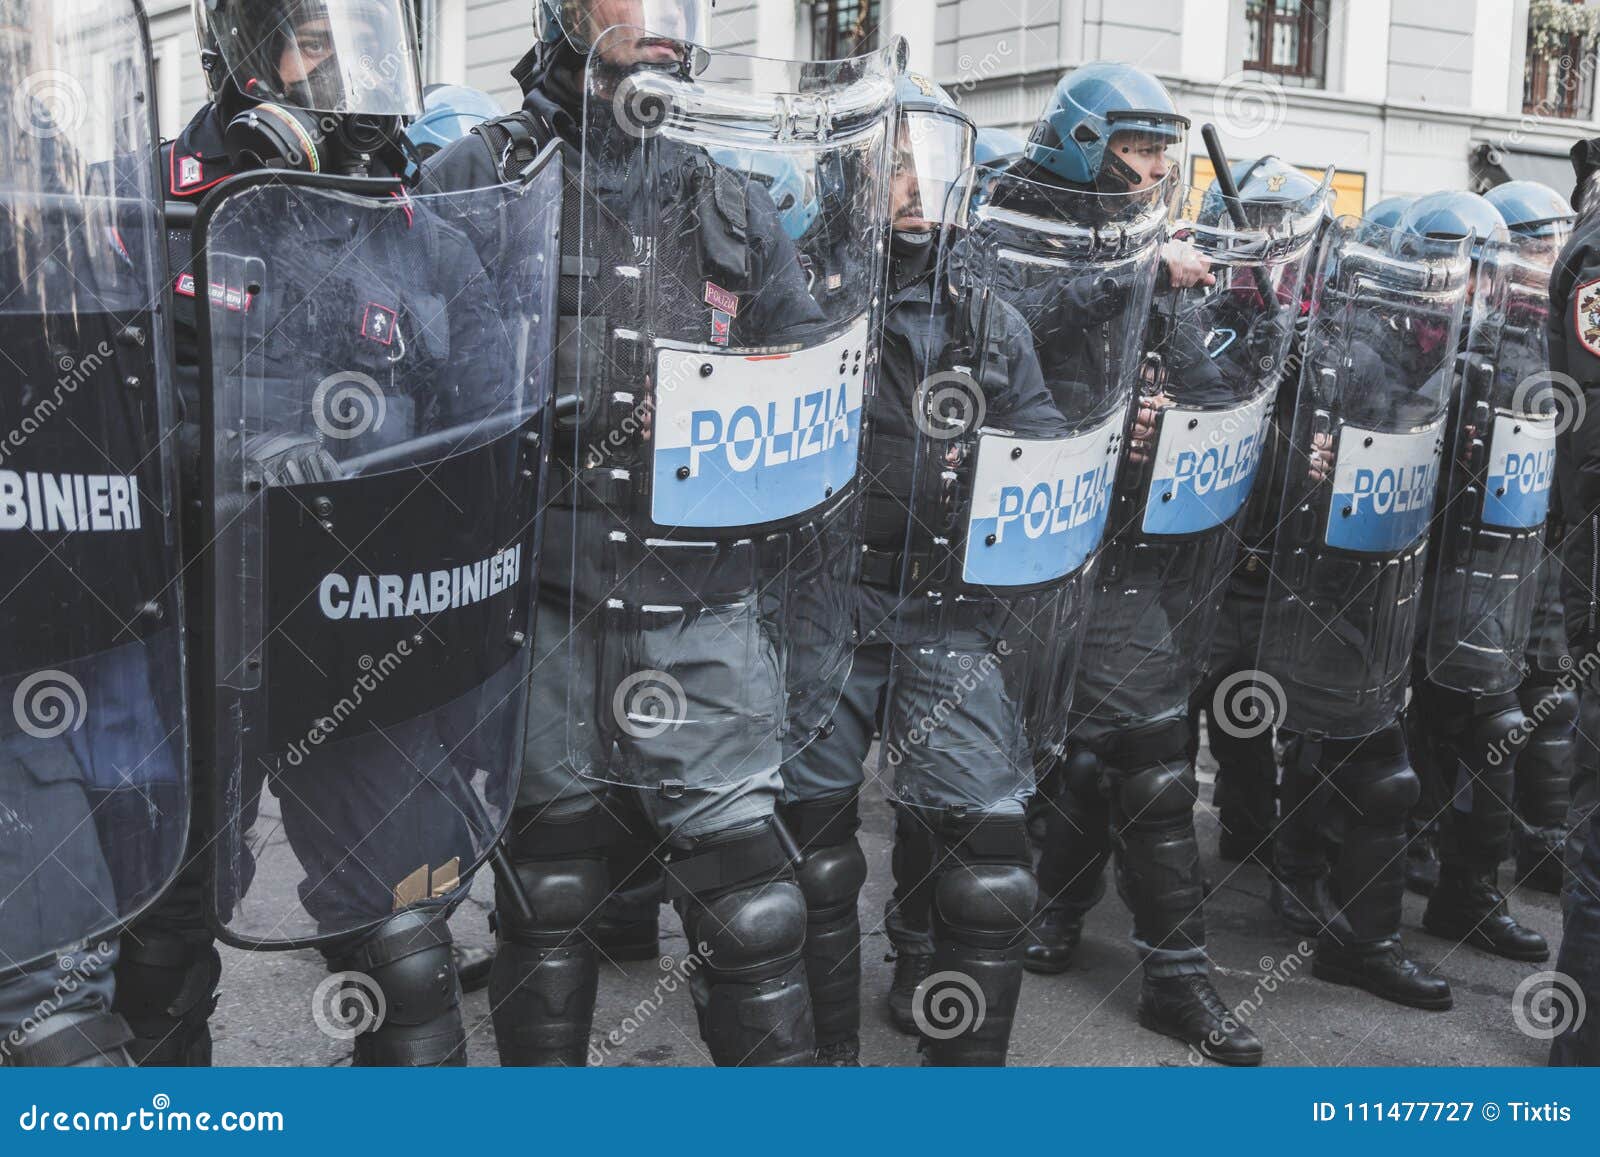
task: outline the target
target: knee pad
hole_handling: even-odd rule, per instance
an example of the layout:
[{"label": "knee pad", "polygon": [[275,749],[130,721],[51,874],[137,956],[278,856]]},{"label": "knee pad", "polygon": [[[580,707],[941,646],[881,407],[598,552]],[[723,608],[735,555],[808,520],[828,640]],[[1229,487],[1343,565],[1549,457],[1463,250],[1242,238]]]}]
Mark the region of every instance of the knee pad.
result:
[{"label": "knee pad", "polygon": [[1186,761],[1173,760],[1149,765],[1119,775],[1117,786],[1120,809],[1130,827],[1155,830],[1184,825],[1191,822],[1193,809],[1198,797],[1197,777],[1194,766]]},{"label": "knee pad", "polygon": [[835,916],[843,910],[853,910],[867,874],[866,860],[855,834],[860,826],[856,792],[845,796],[786,805],[780,809],[781,819],[804,856],[795,874],[805,898],[809,919],[813,922]]},{"label": "knee pad", "polygon": [[1011,945],[1024,928],[1036,905],[1038,890],[1033,873],[1026,867],[1015,863],[963,862],[950,865],[940,873],[935,887],[934,904],[941,923],[956,940],[982,947],[1004,948]]},{"label": "knee pad", "polygon": [[809,919],[813,922],[830,918],[854,909],[867,876],[867,862],[858,840],[853,835],[847,843],[814,849],[808,852],[797,873],[797,880],[805,899]]},{"label": "knee pad", "polygon": [[707,899],[692,898],[685,910],[693,939],[690,949],[704,955],[706,970],[724,980],[752,983],[783,975],[800,960],[805,941],[807,917],[805,900],[799,885],[792,880],[777,880],[723,893]]},{"label": "knee pad", "polygon": [[1468,734],[1471,749],[1463,755],[1468,756],[1469,765],[1479,770],[1511,770],[1517,754],[1528,743],[1534,728],[1514,698],[1507,703],[1473,718]]},{"label": "knee pad", "polygon": [[335,970],[365,974],[383,993],[383,1021],[357,1038],[357,1064],[417,1066],[464,1063],[464,1036],[459,1013],[459,992],[451,949],[452,939],[445,912],[413,909],[391,917],[353,949],[331,963]]},{"label": "knee pad", "polygon": [[572,938],[582,926],[597,915],[607,896],[610,884],[609,865],[598,854],[593,858],[583,858],[513,862],[513,869],[532,910],[533,921],[526,924],[518,914],[517,906],[498,896],[495,917],[496,932],[504,941],[536,948],[555,947]]},{"label": "knee pad", "polygon": [[1556,684],[1524,684],[1518,691],[1519,702],[1537,734],[1564,732],[1576,726],[1580,711],[1580,696],[1576,690],[1568,686]]},{"label": "knee pad", "polygon": [[1091,750],[1074,747],[1060,763],[1060,775],[1059,792],[1062,797],[1071,799],[1092,800],[1099,794],[1103,770],[1100,760]]},{"label": "knee pad", "polygon": [[46,1017],[21,1035],[20,1043],[8,1042],[9,1047],[0,1053],[0,1067],[130,1067],[133,1062],[127,1046],[134,1041],[134,1034],[121,1016],[100,1009],[86,1008],[59,1012]]},{"label": "knee pad", "polygon": [[217,1005],[221,966],[220,956],[207,933],[184,934],[142,926],[123,935],[115,971],[116,984],[113,1008],[127,1023],[135,1036],[127,1048],[138,1065],[204,1067],[210,1065],[212,1048],[208,1022]]},{"label": "knee pad", "polygon": [[1371,761],[1355,762],[1341,770],[1337,778],[1355,810],[1354,821],[1366,826],[1383,827],[1402,824],[1420,797],[1421,787],[1420,780],[1404,755],[1391,755]]}]

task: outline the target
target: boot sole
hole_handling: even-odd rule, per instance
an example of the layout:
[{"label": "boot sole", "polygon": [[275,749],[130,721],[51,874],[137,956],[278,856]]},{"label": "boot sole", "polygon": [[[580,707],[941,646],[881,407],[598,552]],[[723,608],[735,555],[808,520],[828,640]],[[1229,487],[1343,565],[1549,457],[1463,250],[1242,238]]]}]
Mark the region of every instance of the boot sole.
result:
[{"label": "boot sole", "polygon": [[1453,1008],[1453,994],[1447,993],[1442,998],[1407,998],[1375,988],[1362,975],[1313,958],[1313,975],[1317,978],[1333,984],[1361,989],[1379,998],[1398,1005],[1429,1011],[1444,1011]]},{"label": "boot sole", "polygon": [[1024,956],[1023,965],[1024,970],[1035,974],[1052,975],[1062,974],[1071,968],[1071,958],[1059,962],[1039,961]]},{"label": "boot sole", "polygon": [[1253,1052],[1217,1053],[1206,1038],[1196,1042],[1165,1025],[1141,1008],[1138,1013],[1138,1023],[1148,1030],[1192,1047],[1204,1057],[1214,1062],[1232,1067],[1256,1067],[1262,1064],[1265,1050],[1259,1049]]},{"label": "boot sole", "polygon": [[1469,929],[1454,930],[1432,925],[1424,918],[1422,925],[1424,931],[1437,938],[1464,944],[1490,955],[1519,962],[1530,963],[1542,963],[1551,957],[1548,947],[1536,954],[1531,951],[1520,952],[1504,949],[1496,945],[1480,932]]}]

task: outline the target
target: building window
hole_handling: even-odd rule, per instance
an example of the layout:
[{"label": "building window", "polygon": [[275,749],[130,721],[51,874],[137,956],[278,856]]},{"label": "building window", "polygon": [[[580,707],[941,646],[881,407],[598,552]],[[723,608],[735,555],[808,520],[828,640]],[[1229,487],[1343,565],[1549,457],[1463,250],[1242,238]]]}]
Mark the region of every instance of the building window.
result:
[{"label": "building window", "polygon": [[878,33],[881,17],[879,0],[815,0],[812,6],[812,57],[817,60],[834,60],[855,56],[878,48]]},{"label": "building window", "polygon": [[1525,59],[1523,109],[1525,114],[1567,119],[1586,118],[1592,106],[1592,88],[1596,34],[1600,31],[1600,10],[1572,0],[1533,0],[1529,7],[1528,34]]},{"label": "building window", "polygon": [[1244,67],[1249,70],[1321,85],[1325,70],[1329,0],[1248,0],[1246,7],[1247,34]]}]

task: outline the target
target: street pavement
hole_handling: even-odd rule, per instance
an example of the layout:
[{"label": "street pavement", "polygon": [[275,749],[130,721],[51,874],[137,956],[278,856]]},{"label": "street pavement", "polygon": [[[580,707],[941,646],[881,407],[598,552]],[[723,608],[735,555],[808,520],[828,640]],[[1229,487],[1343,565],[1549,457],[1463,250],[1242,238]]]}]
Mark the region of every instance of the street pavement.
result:
[{"label": "street pavement", "polygon": [[[1312,978],[1309,952],[1272,921],[1267,906],[1270,880],[1261,868],[1218,862],[1208,756],[1202,755],[1200,831],[1212,891],[1205,910],[1215,981],[1222,998],[1254,1027],[1265,1043],[1268,1064],[1345,1066],[1466,1065],[1543,1065],[1549,1046],[1520,1032],[1512,1016],[1512,992],[1521,978],[1543,967],[1505,961],[1421,931],[1422,900],[1408,894],[1404,937],[1412,953],[1452,981],[1456,1007],[1445,1013],[1405,1010]],[[1011,1051],[1012,1065],[1186,1065],[1201,1062],[1186,1046],[1146,1031],[1135,1023],[1140,971],[1128,938],[1132,921],[1112,887],[1090,918],[1074,968],[1061,976],[1025,976]],[[217,1065],[347,1065],[352,1046],[322,1032],[312,1017],[313,994],[328,972],[317,952],[245,953],[225,948],[221,1002],[213,1021]],[[662,960],[602,965],[593,1053],[606,1065],[709,1065],[683,976],[688,947],[674,912],[663,908]],[[916,1042],[891,1028],[882,1007],[891,974],[881,916],[890,887],[890,811],[870,790],[864,797],[862,840],[870,866],[861,909],[864,930],[862,1064],[910,1065],[918,1063]],[[484,871],[451,923],[458,942],[488,946],[492,884]],[[497,1064],[485,991],[464,998],[471,1065]],[[1512,897],[1519,917],[1558,944],[1561,918],[1556,897],[1521,890]]]}]

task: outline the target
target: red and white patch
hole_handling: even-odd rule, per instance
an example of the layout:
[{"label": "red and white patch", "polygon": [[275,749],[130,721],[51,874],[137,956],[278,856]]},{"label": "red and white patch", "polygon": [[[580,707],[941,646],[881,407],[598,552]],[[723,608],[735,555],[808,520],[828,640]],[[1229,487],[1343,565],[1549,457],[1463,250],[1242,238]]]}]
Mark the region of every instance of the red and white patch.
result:
[{"label": "red and white patch", "polygon": [[1581,345],[1593,356],[1600,357],[1600,279],[1576,285],[1573,293],[1574,303],[1573,329]]},{"label": "red and white patch", "polygon": [[362,336],[386,347],[392,343],[396,318],[395,310],[370,302],[366,308],[361,329]]},{"label": "red and white patch", "polygon": [[722,346],[729,345],[731,334],[731,324],[732,318],[726,312],[719,309],[713,309],[710,343]]},{"label": "red and white patch", "polygon": [[705,302],[716,310],[720,310],[734,318],[738,317],[739,300],[737,295],[718,286],[708,280],[705,284],[704,297]]},{"label": "red and white patch", "polygon": [[197,156],[183,156],[178,159],[177,186],[180,190],[191,188],[202,183],[204,179],[204,173],[201,159]]}]

